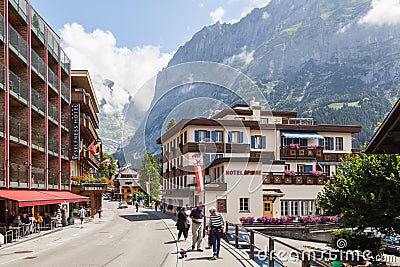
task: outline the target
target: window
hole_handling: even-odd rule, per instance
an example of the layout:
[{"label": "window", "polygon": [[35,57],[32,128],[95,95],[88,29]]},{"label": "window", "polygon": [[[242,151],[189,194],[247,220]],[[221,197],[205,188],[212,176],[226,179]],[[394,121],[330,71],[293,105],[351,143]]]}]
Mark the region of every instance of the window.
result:
[{"label": "window", "polygon": [[240,198],[239,212],[240,211],[249,211],[249,198]]},{"label": "window", "polygon": [[336,150],[342,151],[343,149],[343,137],[336,137],[335,140],[336,146]]},{"label": "window", "polygon": [[226,203],[226,199],[217,199],[217,211],[220,212],[227,212]]},{"label": "window", "polygon": [[269,202],[264,202],[264,211],[266,212],[270,212],[271,210],[271,203]]},{"label": "window", "polygon": [[332,137],[324,137],[323,144],[323,146],[324,150],[334,150],[334,138]]},{"label": "window", "polygon": [[228,142],[233,143],[243,143],[243,132],[237,131],[231,131],[233,132],[228,132]]},{"label": "window", "polygon": [[223,131],[217,131],[213,132],[215,133],[215,138],[213,138],[213,141],[216,142],[221,142],[222,144],[223,140]]},{"label": "window", "polygon": [[289,214],[288,205],[288,201],[282,201],[281,204],[281,216],[288,216]]},{"label": "window", "polygon": [[261,124],[268,124],[268,118],[261,118],[260,123]]},{"label": "window", "polygon": [[307,147],[308,145],[308,139],[294,138],[282,138],[282,142],[283,146],[289,146],[291,144],[299,144],[299,146],[303,147]]},{"label": "window", "polygon": [[303,165],[299,164],[298,166],[297,164],[297,173],[304,173],[305,171],[305,165]]},{"label": "window", "polygon": [[292,201],[291,204],[291,216],[298,216],[299,214],[298,203],[299,205],[298,201]]},{"label": "window", "polygon": [[199,135],[199,139],[198,142],[205,142],[207,137],[207,131],[200,130],[202,131],[198,131]]},{"label": "window", "polygon": [[330,175],[330,165],[323,165],[322,168],[323,173],[326,173],[329,177]]},{"label": "window", "polygon": [[266,136],[251,136],[251,148],[258,149],[265,149],[266,147]]},{"label": "window", "polygon": [[290,164],[285,164],[284,166],[284,170],[290,170]]},{"label": "window", "polygon": [[223,154],[216,154],[215,156],[216,160],[218,158],[222,158],[223,156]]}]

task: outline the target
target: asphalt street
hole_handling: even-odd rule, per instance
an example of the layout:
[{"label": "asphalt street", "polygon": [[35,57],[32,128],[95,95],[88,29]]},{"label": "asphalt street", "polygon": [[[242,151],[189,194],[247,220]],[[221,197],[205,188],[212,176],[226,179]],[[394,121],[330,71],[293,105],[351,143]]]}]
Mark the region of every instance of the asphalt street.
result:
[{"label": "asphalt street", "polygon": [[37,239],[0,249],[0,266],[42,266],[162,266],[177,266],[177,246],[166,224],[151,212],[145,211],[136,213],[132,207],[125,209],[117,209],[117,202],[104,202],[104,218],[100,219],[96,218],[91,222],[84,225],[82,230],[78,224],[67,227],[62,230]]}]

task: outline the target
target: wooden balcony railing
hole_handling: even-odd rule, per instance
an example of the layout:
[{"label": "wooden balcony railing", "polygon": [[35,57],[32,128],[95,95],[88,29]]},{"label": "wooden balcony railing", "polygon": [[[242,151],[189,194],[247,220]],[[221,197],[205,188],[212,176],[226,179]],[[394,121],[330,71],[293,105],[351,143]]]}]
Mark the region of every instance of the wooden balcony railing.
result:
[{"label": "wooden balcony railing", "polygon": [[314,159],[318,158],[322,159],[323,151],[322,149],[318,149],[307,147],[294,148],[286,147],[282,147],[280,150],[281,159],[295,159],[299,158],[304,159]]},{"label": "wooden balcony railing", "polygon": [[271,173],[264,175],[263,176],[263,184],[276,184],[280,185],[282,184],[305,185],[323,185],[327,182],[331,180],[332,179],[325,174],[324,174],[317,176],[314,175],[310,173],[301,173],[297,174],[294,176],[289,176],[279,172],[273,172],[275,173]]}]

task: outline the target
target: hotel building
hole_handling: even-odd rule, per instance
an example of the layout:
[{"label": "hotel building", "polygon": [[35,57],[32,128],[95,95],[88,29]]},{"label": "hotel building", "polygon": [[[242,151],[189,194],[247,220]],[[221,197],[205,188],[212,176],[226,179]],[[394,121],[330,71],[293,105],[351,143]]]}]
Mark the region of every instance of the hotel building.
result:
[{"label": "hotel building", "polygon": [[[362,131],[360,126],[331,125],[318,124],[311,118],[297,118],[297,112],[262,110],[257,102],[253,101],[249,105],[239,105],[221,111],[211,118],[183,119],[159,138],[157,142],[162,145],[163,155],[163,198],[166,204],[174,206],[173,212],[178,207],[188,204],[193,207],[201,201],[206,203],[206,209],[210,206],[216,206],[229,222],[239,222],[239,218],[250,216],[257,218],[262,216],[271,217],[311,215],[316,213],[315,199],[325,183],[331,178],[344,155],[352,153],[352,134]],[[195,176],[193,155],[200,153],[203,155],[205,166],[205,191],[198,192]]]},{"label": "hotel building", "polygon": [[2,0],[0,4],[0,150],[0,224],[5,224],[7,218],[19,213],[28,207],[41,206],[36,209],[43,213],[49,211],[44,205],[78,201],[87,199],[62,190],[70,190],[69,136],[70,74],[70,61],[60,45],[60,39],[53,30],[32,7],[28,1],[22,0]]}]

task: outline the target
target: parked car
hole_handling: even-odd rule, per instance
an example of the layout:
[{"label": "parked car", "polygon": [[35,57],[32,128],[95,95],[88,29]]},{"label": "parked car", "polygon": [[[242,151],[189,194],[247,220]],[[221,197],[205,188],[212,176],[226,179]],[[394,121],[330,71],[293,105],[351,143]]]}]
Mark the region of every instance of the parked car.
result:
[{"label": "parked car", "polygon": [[128,208],[128,204],[124,201],[120,201],[122,202],[119,202],[118,207],[119,209]]},{"label": "parked car", "polygon": [[[238,241],[238,248],[242,249],[246,249],[250,248],[250,238],[249,234],[246,230],[242,229],[240,229],[238,233],[239,240]],[[233,228],[229,228],[227,234],[227,236],[228,240],[231,245],[235,246],[235,229]]]},{"label": "parked car", "polygon": [[400,236],[385,236],[383,239],[383,246],[385,250],[386,253],[394,254],[396,255],[400,255]]}]

